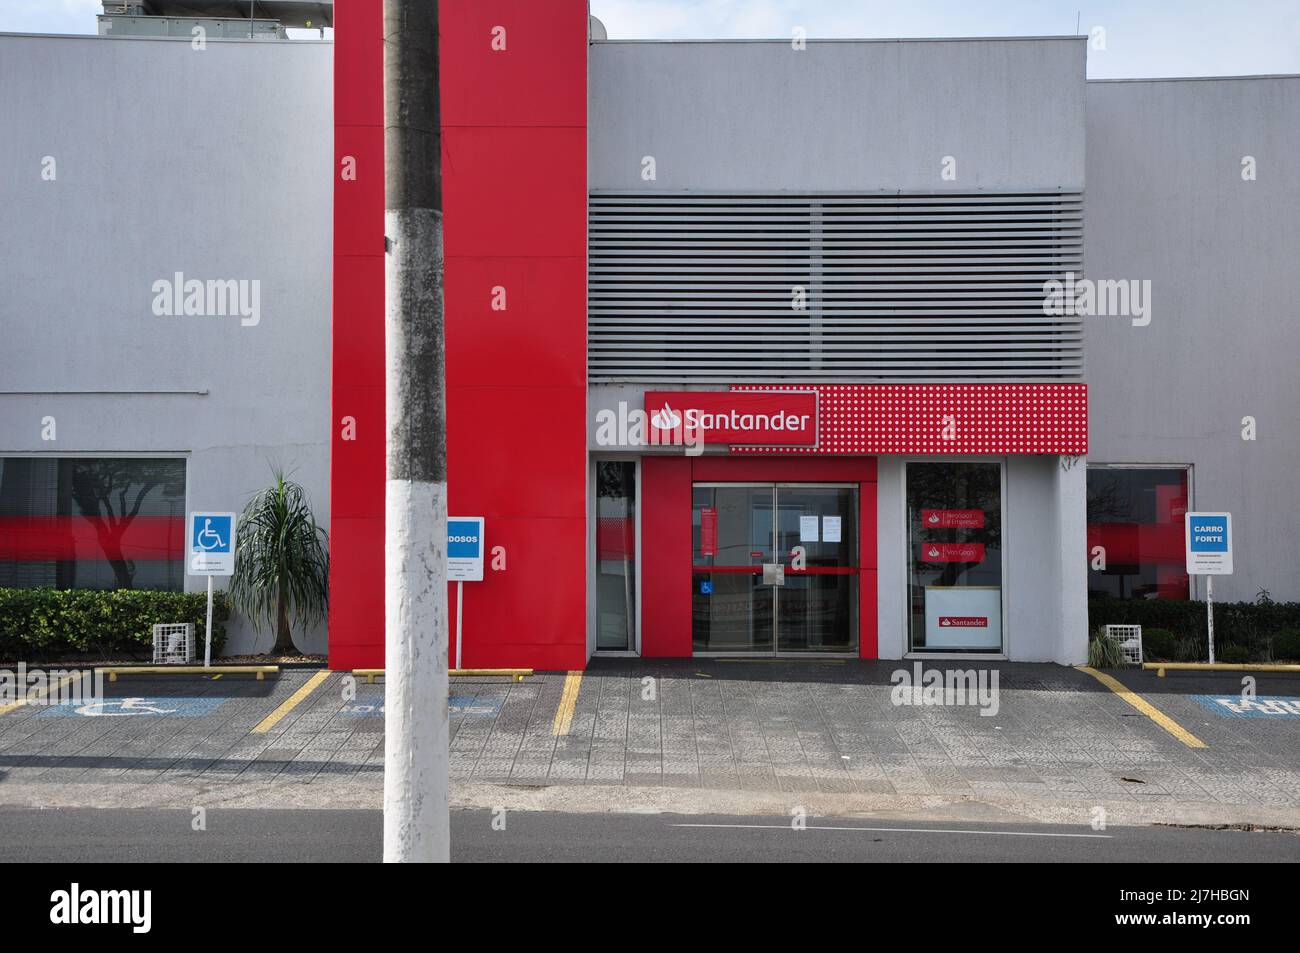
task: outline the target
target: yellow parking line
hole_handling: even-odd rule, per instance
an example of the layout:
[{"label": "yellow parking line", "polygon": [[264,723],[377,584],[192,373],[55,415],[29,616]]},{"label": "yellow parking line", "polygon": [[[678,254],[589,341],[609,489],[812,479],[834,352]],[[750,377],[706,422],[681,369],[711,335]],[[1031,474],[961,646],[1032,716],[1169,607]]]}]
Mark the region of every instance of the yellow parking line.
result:
[{"label": "yellow parking line", "polygon": [[583,672],[577,671],[570,671],[566,678],[561,699],[555,717],[553,727],[553,736],[564,736],[569,733],[571,726]]},{"label": "yellow parking line", "polygon": [[57,685],[47,687],[26,697],[4,704],[0,706],[0,716],[18,708],[38,700],[53,691],[58,691],[73,681],[83,678],[91,672],[86,672],[67,676],[59,681]]},{"label": "yellow parking line", "polygon": [[1078,666],[1079,670],[1091,675],[1118,695],[1126,702],[1190,748],[1208,748],[1206,744],[1140,696],[1135,693],[1111,676],[1088,666]]},{"label": "yellow parking line", "polygon": [[252,729],[252,733],[266,733],[277,724],[294,708],[300,703],[328,678],[330,673],[327,669],[314,675],[284,702]]}]

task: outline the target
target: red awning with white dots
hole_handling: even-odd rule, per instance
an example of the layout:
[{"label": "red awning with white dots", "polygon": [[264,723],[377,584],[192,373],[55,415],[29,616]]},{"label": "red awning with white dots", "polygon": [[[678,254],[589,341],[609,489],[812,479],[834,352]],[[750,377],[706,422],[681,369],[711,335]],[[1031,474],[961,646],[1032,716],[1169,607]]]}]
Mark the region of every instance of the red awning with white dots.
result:
[{"label": "red awning with white dots", "polygon": [[871,385],[733,385],[731,391],[806,392],[818,395],[818,435],[816,447],[777,447],[733,446],[731,452],[745,454],[889,455],[894,454],[1027,454],[1082,455],[1088,453],[1087,386],[1081,383],[1046,383],[1042,384],[893,384]]}]

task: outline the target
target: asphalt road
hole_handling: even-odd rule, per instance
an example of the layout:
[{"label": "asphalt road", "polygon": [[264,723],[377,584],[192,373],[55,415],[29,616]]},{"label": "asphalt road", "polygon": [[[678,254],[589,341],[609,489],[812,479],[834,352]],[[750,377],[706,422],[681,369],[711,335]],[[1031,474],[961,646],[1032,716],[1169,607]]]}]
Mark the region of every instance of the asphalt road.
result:
[{"label": "asphalt road", "polygon": [[[505,830],[494,829],[491,811],[455,811],[452,815],[452,855],[458,862],[785,862],[1173,862],[1294,862],[1300,859],[1300,834],[1159,827],[1125,827],[1096,832],[1086,827],[970,822],[930,823],[808,818],[806,830],[794,831],[789,818],[655,814],[584,814],[511,812],[504,817]],[[0,809],[0,862],[352,862],[380,860],[381,812],[356,810],[212,809],[205,815],[206,830],[194,830],[191,811],[179,809]]]}]

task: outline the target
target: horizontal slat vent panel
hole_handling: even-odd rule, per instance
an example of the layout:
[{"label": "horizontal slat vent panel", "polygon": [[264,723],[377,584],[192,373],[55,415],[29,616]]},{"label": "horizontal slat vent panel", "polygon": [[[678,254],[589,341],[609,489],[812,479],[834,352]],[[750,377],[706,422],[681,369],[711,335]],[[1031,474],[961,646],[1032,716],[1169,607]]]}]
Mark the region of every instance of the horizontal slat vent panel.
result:
[{"label": "horizontal slat vent panel", "polygon": [[[737,381],[1076,380],[1082,377],[1083,349],[1080,318],[1043,315],[1043,282],[1082,271],[1083,226],[1082,195],[1075,193],[888,195],[690,195],[593,193],[589,199],[589,373],[594,383],[623,381],[723,383]],[[793,306],[797,291],[803,295],[804,311]]]}]

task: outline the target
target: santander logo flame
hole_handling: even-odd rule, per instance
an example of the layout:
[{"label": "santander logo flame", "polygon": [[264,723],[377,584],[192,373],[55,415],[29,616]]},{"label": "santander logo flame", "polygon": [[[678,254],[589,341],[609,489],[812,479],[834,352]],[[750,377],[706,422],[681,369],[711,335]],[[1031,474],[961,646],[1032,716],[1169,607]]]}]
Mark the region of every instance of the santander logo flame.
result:
[{"label": "santander logo flame", "polygon": [[652,415],[651,421],[654,427],[663,430],[673,430],[680,426],[682,419],[680,414],[674,411],[666,402],[661,409]]}]

